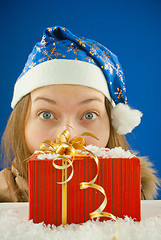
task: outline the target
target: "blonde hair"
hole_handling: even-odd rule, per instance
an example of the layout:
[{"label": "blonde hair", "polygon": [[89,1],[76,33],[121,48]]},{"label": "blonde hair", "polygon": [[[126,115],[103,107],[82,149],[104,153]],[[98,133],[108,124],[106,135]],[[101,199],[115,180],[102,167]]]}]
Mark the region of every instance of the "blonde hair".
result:
[{"label": "blonde hair", "polygon": [[20,166],[19,167],[19,170],[22,176],[26,179],[27,177],[26,168],[27,170],[27,161],[23,161],[31,155],[27,147],[25,140],[25,123],[26,115],[28,110],[30,95],[28,94],[19,101],[14,109],[11,114],[7,123],[7,124],[6,128],[2,137],[2,145],[3,163],[5,166],[13,161],[14,157],[16,160],[16,165]]},{"label": "blonde hair", "polygon": [[117,132],[112,125],[112,121],[111,116],[112,105],[111,104],[107,98],[105,98],[105,105],[106,109],[110,122],[110,135],[108,143],[106,147],[111,149],[112,148],[117,147],[121,147],[125,150],[128,150],[130,148],[125,136],[123,135],[118,134]]},{"label": "blonde hair", "polygon": [[[29,158],[31,154],[28,149],[25,140],[25,125],[26,119],[28,112],[30,109],[30,94],[24,96],[17,104],[11,114],[9,119],[4,133],[2,139],[2,146],[4,154],[4,155],[3,159],[7,159],[11,163],[14,157],[16,161],[16,165],[20,166],[19,167],[18,171],[19,170],[22,176],[26,179],[27,177],[26,173],[27,161],[24,160],[28,158]],[[106,147],[111,148],[117,147],[120,146],[125,150],[129,149],[129,146],[126,140],[125,136],[118,134],[114,128],[113,129],[111,118],[111,112],[112,106],[107,98],[105,98],[105,102],[106,110],[110,120],[110,136],[109,141]]]}]

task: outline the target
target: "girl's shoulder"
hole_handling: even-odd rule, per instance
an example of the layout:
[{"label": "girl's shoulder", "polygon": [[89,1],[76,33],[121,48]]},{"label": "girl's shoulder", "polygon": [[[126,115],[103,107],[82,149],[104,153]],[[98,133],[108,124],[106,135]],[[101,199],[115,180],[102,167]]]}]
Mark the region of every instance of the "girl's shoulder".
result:
[{"label": "girl's shoulder", "polygon": [[140,159],[141,171],[141,181],[142,195],[145,195],[141,197],[143,198],[141,199],[147,199],[145,200],[152,199],[156,198],[159,186],[160,186],[160,180],[157,176],[157,174],[156,170],[155,170],[152,162],[146,157],[137,157]]},{"label": "girl's shoulder", "polygon": [[28,201],[28,188],[27,181],[21,176],[19,174],[17,170],[13,165],[11,168],[5,168],[1,171],[0,172],[0,202],[19,202]]},{"label": "girl's shoulder", "polygon": [[14,193],[16,189],[16,185],[14,180],[15,178],[11,170],[11,168],[7,168],[3,169],[0,173],[0,202],[16,202],[18,200],[16,194],[14,194]]}]

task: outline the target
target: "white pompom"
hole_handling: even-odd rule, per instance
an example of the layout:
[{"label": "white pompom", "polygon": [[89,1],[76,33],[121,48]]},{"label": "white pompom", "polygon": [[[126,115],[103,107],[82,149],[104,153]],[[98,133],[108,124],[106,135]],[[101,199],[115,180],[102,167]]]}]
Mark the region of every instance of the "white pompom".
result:
[{"label": "white pompom", "polygon": [[133,129],[140,124],[142,115],[144,114],[138,110],[137,110],[130,108],[127,104],[119,103],[112,109],[111,114],[112,124],[115,129],[116,129],[119,134],[126,134],[132,132]]}]

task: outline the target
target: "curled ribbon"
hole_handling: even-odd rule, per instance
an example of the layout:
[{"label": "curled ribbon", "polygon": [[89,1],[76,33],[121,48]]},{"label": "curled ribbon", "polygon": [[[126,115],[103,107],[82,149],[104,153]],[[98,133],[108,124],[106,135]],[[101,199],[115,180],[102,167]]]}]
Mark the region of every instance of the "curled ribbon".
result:
[{"label": "curled ribbon", "polygon": [[[83,137],[81,136],[89,136],[97,139],[98,140],[94,135],[88,132],[85,132],[69,141],[69,131],[65,129],[57,138],[55,143],[49,140],[47,140],[40,144],[40,149],[42,150],[38,153],[43,153],[48,152],[58,154],[60,155],[53,158],[53,166],[57,169],[65,171],[70,167],[72,168],[71,175],[67,178],[63,178],[63,182],[58,182],[58,184],[65,184],[71,180],[73,176],[74,172],[73,163],[75,156],[82,156],[84,157],[91,156],[94,158],[97,168],[97,173],[94,178],[90,181],[88,182],[84,182],[80,183],[80,189],[84,189],[91,188],[95,189],[99,191],[104,195],[104,199],[101,205],[93,212],[89,214],[91,219],[98,217],[106,217],[111,219],[117,222],[117,230],[115,234],[112,239],[112,240],[116,240],[118,238],[120,229],[119,230],[119,225],[115,216],[110,213],[104,212],[103,211],[105,208],[107,204],[107,199],[105,191],[102,187],[97,184],[95,184],[95,182],[98,176],[99,170],[99,161],[97,157],[96,157],[94,153],[86,149],[85,148],[85,142]],[[55,161],[60,159],[64,161],[62,166],[56,164]],[[72,156],[74,158],[71,160],[67,156]],[[65,225],[67,220],[63,220],[63,225]]]}]

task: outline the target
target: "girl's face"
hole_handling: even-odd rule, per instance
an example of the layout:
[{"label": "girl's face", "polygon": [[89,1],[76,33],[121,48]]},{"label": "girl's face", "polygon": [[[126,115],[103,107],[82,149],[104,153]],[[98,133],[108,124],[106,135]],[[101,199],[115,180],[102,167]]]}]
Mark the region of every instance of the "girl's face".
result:
[{"label": "girl's face", "polygon": [[[86,136],[84,137],[86,145],[92,144],[101,147],[106,147],[109,139],[110,131],[110,125],[108,116],[106,111],[105,104],[105,96],[100,92],[94,89],[85,86],[67,85],[50,85],[34,90],[31,94],[31,105],[27,115],[25,129],[25,137],[28,148],[32,155],[35,150],[39,150],[40,143],[47,139],[49,140],[56,141],[58,128],[60,133],[67,129],[70,133],[70,140],[78,134],[85,132],[89,132],[95,135],[99,140],[99,141],[94,138]],[[70,127],[65,125],[70,125]]]}]

